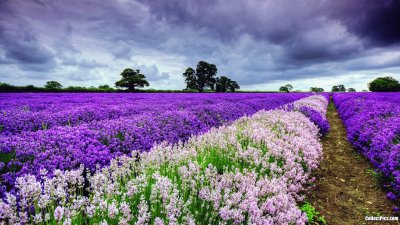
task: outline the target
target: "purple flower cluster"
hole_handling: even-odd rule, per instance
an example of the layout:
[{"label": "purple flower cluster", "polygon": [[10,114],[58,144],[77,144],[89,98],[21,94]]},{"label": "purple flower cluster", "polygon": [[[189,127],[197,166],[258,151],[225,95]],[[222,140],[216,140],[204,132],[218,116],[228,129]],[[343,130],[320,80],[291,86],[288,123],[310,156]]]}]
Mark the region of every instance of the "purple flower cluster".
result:
[{"label": "purple flower cluster", "polygon": [[319,132],[323,137],[327,135],[329,133],[330,129],[330,125],[328,121],[325,116],[322,115],[315,110],[311,108],[306,106],[303,106],[299,108],[299,111],[309,118],[311,122],[318,126],[319,130]]},{"label": "purple flower cluster", "polygon": [[[211,129],[203,134],[190,137],[186,143],[170,144],[165,142],[154,146],[150,151],[140,153],[136,151],[130,156],[125,155],[112,159],[110,164],[92,173],[86,173],[83,165],[78,169],[62,171],[57,168],[52,176],[47,176],[47,170],[41,169],[39,178],[29,174],[16,178],[16,193],[6,193],[6,198],[0,200],[0,220],[8,224],[181,224],[248,224],[261,225],[284,224],[307,224],[307,215],[299,209],[298,202],[304,200],[304,192],[312,178],[312,171],[318,167],[322,154],[322,150],[317,126],[299,111],[272,110],[268,111],[261,110],[251,116],[244,116],[227,125]],[[309,102],[311,108],[321,112],[328,104],[322,96],[312,96],[297,101],[293,104],[305,106]]]},{"label": "purple flower cluster", "polygon": [[298,111],[305,115],[308,118],[319,128],[319,132],[322,137],[326,136],[330,130],[330,125],[326,117],[326,112],[328,104],[329,104],[330,94],[326,93],[325,94],[312,96],[302,100],[279,107],[289,111]]},{"label": "purple flower cluster", "polygon": [[346,126],[348,139],[352,143],[354,147],[370,160],[372,164],[376,167],[378,172],[383,176],[384,185],[392,191],[387,194],[389,199],[399,202],[400,192],[400,99],[400,93],[351,93],[346,94],[334,94],[333,99],[338,109],[339,114]]},{"label": "purple flower cluster", "polygon": [[244,115],[251,115],[260,110],[269,110],[305,97],[310,94],[40,94],[36,95],[28,94],[8,94],[0,96],[1,102],[0,125],[2,129],[0,136],[0,154],[2,163],[0,170],[3,193],[5,187],[12,188],[17,177],[26,174],[32,174],[38,177],[40,169],[46,169],[51,174],[55,169],[66,170],[77,168],[82,164],[93,172],[97,165],[108,165],[111,159],[124,154],[129,154],[134,150],[147,151],[156,143],[166,142],[174,144],[180,141],[186,141],[190,136],[202,133],[213,127],[217,127],[235,120]]}]

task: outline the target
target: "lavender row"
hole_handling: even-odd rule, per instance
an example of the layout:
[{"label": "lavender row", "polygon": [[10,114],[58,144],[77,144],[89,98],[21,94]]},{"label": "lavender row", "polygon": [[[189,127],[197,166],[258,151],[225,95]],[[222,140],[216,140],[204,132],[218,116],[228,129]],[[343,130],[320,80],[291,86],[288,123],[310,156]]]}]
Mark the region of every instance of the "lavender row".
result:
[{"label": "lavender row", "polygon": [[[67,224],[218,224],[307,224],[307,215],[299,209],[298,202],[302,201],[306,184],[312,180],[311,175],[312,170],[317,168],[322,154],[322,147],[319,141],[318,127],[302,114],[295,111],[274,110],[258,112],[250,117],[244,116],[230,125],[212,129],[205,134],[191,137],[186,144],[171,145],[166,143],[154,146],[151,151],[132,155],[132,157],[122,156],[112,160],[111,165],[103,168],[90,176],[90,171],[85,174],[84,166],[77,170],[67,171],[56,170],[53,177],[49,177],[46,170],[41,170],[41,179],[31,175],[20,176],[16,181],[17,193],[7,193],[4,201],[0,200],[0,208],[3,210],[0,219],[8,223]],[[297,101],[298,105],[309,107],[317,112],[326,107],[327,102],[315,97]],[[309,106],[302,101],[316,103]]]},{"label": "lavender row", "polygon": [[248,105],[253,108],[253,113],[263,108],[270,109],[283,104],[299,99],[309,94],[292,94],[288,95],[270,94],[207,94],[203,95],[199,94],[41,94],[37,95],[21,94],[7,94],[5,95],[0,95],[0,115],[0,135],[11,135],[29,131],[47,130],[53,127],[62,126],[75,126],[94,121],[98,121],[110,119],[115,119],[126,116],[130,116],[146,112],[151,112],[156,113],[171,110],[184,110],[188,107],[201,106],[209,106],[230,103],[238,104],[240,103]]},{"label": "lavender row", "polygon": [[347,130],[347,135],[349,140],[357,150],[370,160],[372,164],[376,167],[378,172],[383,176],[383,185],[387,187],[390,191],[387,195],[388,198],[394,201],[399,205],[400,189],[400,97],[400,93],[355,93],[353,94],[334,94],[333,97],[335,104]]},{"label": "lavender row", "polygon": [[[184,98],[181,102],[179,98],[174,100],[175,109],[161,110],[155,106],[153,111],[142,112],[132,116],[127,116],[109,120],[104,120],[81,124],[75,127],[67,126],[60,126],[47,130],[32,132],[24,132],[18,135],[0,137],[0,149],[2,158],[0,165],[1,181],[4,188],[13,188],[16,177],[26,174],[39,175],[39,171],[44,168],[51,173],[56,169],[65,170],[77,168],[81,163],[94,172],[97,165],[103,166],[108,165],[111,159],[124,154],[130,154],[132,150],[147,151],[155,144],[165,141],[172,144],[182,141],[186,141],[190,136],[202,133],[210,129],[235,120],[244,115],[250,115],[261,109],[272,109],[305,96],[304,94],[273,94],[253,95],[230,94],[226,95],[200,95],[200,99],[195,99],[196,95],[191,95],[191,102],[187,101],[189,95],[171,95]],[[200,102],[208,101],[214,104],[193,104],[196,100]],[[217,102],[212,97],[220,98]]]},{"label": "lavender row", "polygon": [[314,123],[319,128],[319,132],[322,137],[325,137],[329,133],[330,129],[330,125],[326,117],[327,106],[329,103],[330,98],[330,94],[324,92],[324,94],[312,96],[285,105],[278,108],[286,110],[291,110],[300,112],[310,119],[310,121]]}]

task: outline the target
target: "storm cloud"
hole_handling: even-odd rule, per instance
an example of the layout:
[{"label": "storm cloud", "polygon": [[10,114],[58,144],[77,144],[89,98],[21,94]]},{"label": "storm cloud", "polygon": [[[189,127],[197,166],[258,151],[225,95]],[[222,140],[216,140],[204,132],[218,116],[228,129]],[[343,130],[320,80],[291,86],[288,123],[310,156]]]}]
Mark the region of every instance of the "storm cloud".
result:
[{"label": "storm cloud", "polygon": [[[42,85],[49,78],[57,79],[65,85],[89,85],[112,84],[119,79],[120,72],[127,67],[140,69],[147,76],[152,88],[169,89],[184,88],[182,73],[189,66],[193,67],[202,59],[218,66],[218,74],[232,77],[245,89],[275,89],[285,83],[293,83],[296,89],[303,89],[320,84],[325,88],[338,83],[354,86],[359,89],[365,89],[367,82],[380,74],[391,75],[399,78],[400,59],[400,2],[396,0],[355,0],[351,1],[341,0],[283,0],[279,1],[263,0],[208,0],[187,1],[179,0],[158,1],[150,0],[110,0],[100,1],[78,0],[65,1],[57,0],[4,0],[0,4],[0,82]],[[6,74],[14,70],[13,76]],[[359,83],[353,82],[357,76]]]}]

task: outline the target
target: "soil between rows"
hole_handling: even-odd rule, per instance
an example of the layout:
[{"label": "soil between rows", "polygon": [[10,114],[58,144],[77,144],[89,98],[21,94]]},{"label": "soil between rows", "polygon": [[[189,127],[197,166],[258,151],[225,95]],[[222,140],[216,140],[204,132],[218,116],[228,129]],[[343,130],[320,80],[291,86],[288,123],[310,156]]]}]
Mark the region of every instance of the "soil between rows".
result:
[{"label": "soil between rows", "polygon": [[364,220],[366,216],[395,216],[392,209],[394,205],[386,198],[386,192],[381,189],[379,181],[372,173],[373,168],[367,159],[355,151],[347,139],[345,128],[331,100],[327,113],[327,118],[330,122],[331,130],[327,137],[322,140],[324,155],[319,168],[315,171],[314,176],[316,177],[315,188],[311,190],[307,200],[319,211],[321,215],[325,216],[327,224],[400,224],[396,221],[388,222],[384,221],[372,222]]}]

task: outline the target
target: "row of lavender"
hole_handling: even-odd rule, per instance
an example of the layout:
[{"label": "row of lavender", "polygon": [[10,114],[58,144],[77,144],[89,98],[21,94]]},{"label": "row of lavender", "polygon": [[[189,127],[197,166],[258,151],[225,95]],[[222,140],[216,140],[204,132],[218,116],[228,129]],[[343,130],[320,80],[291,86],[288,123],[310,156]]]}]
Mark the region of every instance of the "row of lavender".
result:
[{"label": "row of lavender", "polygon": [[56,170],[53,177],[49,177],[46,170],[41,170],[41,180],[29,174],[18,178],[16,184],[17,190],[15,194],[7,193],[5,201],[0,201],[1,219],[11,224],[17,223],[112,224],[305,224],[307,220],[306,214],[300,211],[297,202],[302,200],[305,186],[311,179],[311,171],[317,167],[322,154],[322,147],[319,141],[320,136],[318,127],[300,112],[303,106],[316,112],[325,113],[328,102],[323,96],[312,96],[295,102],[290,108],[296,111],[273,110],[269,111],[260,111],[250,117],[244,116],[231,124],[212,129],[204,134],[192,137],[184,144],[173,145],[165,143],[154,146],[150,151],[114,158],[110,165],[84,177],[84,166],[77,170],[67,171]]},{"label": "row of lavender", "polygon": [[[29,128],[31,123],[42,123],[63,114],[63,118],[70,118],[76,111],[96,114],[89,120],[80,121],[81,125],[71,126],[63,126],[59,123],[53,127],[46,130],[18,133],[0,136],[0,169],[2,189],[1,194],[7,189],[13,188],[16,177],[26,174],[32,174],[39,176],[40,169],[45,169],[52,173],[55,169],[65,170],[77,168],[81,164],[93,171],[99,166],[108,165],[111,159],[126,154],[130,154],[132,150],[147,151],[156,143],[164,141],[174,143],[187,140],[190,136],[205,132],[212,127],[217,127],[228,122],[233,121],[244,115],[253,115],[256,111],[264,109],[269,110],[304,97],[310,94],[207,94],[132,94],[110,94],[105,97],[104,95],[82,94],[53,95],[49,94],[31,97],[28,102],[21,96],[3,98],[3,101],[11,101],[4,109],[8,118],[19,119],[10,114],[12,106],[16,107],[15,112],[21,111],[21,108],[35,109],[34,112],[27,110],[23,112],[30,118],[20,123]],[[17,108],[14,102],[19,102],[27,106]],[[9,120],[0,115],[0,121]],[[112,119],[110,115],[115,115],[120,117]],[[46,109],[42,102],[49,104]],[[56,105],[65,102],[65,106]],[[119,109],[118,113],[109,113]],[[80,109],[82,104],[86,108]],[[71,103],[76,103],[75,107]]]},{"label": "row of lavender", "polygon": [[[44,130],[59,126],[74,126],[93,121],[98,121],[112,119],[117,119],[121,117],[150,113],[158,114],[170,110],[187,110],[197,112],[202,110],[203,108],[208,111],[219,110],[230,111],[237,107],[242,109],[251,114],[263,108],[271,109],[278,106],[301,98],[307,96],[307,94],[292,94],[283,96],[276,94],[162,94],[51,94],[6,94],[0,96],[0,136],[17,134],[26,131],[31,131]],[[213,107],[217,105],[217,109]]]},{"label": "row of lavender", "polygon": [[379,173],[383,176],[384,185],[391,190],[387,195],[388,198],[399,203],[400,191],[400,98],[400,93],[355,93],[353,94],[334,94],[333,99],[338,109],[339,114],[345,124],[348,138],[355,148],[368,158],[377,169]]}]

